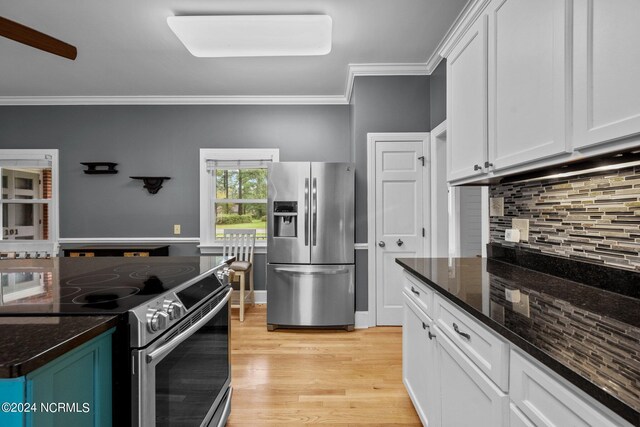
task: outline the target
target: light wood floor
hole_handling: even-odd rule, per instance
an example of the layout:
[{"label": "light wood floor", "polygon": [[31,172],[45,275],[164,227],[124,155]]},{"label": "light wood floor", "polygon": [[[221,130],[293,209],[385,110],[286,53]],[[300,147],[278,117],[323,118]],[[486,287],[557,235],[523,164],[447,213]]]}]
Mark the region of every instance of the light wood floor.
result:
[{"label": "light wood floor", "polygon": [[246,309],[244,323],[239,323],[237,310],[232,310],[231,345],[233,399],[231,415],[227,426],[251,426],[263,424],[286,425],[309,423],[338,424],[350,426],[401,425],[421,425],[402,382],[401,349],[402,333],[399,327],[380,327],[354,331],[280,330],[268,332],[266,328],[266,305]]}]

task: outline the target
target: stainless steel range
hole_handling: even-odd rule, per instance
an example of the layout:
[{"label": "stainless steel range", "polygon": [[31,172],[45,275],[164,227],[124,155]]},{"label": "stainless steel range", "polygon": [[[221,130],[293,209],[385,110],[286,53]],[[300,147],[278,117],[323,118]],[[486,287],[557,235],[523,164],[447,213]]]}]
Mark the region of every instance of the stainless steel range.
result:
[{"label": "stainless steel range", "polygon": [[114,425],[125,424],[140,426],[191,426],[224,425],[229,414],[231,397],[229,347],[229,298],[232,290],[228,284],[228,267],[221,257],[155,257],[151,258],[119,258],[23,260],[4,261],[0,268],[2,283],[0,290],[0,315],[25,316],[101,315],[112,314],[121,316],[122,321],[114,337]]}]

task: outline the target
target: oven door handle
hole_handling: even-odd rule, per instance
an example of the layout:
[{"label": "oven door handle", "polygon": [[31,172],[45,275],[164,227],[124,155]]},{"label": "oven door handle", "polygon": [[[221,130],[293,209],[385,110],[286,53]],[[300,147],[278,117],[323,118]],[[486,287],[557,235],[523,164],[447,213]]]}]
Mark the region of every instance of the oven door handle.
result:
[{"label": "oven door handle", "polygon": [[202,318],[183,332],[177,335],[167,343],[151,352],[146,357],[147,364],[151,364],[155,360],[160,359],[196,332],[202,326],[210,321],[215,315],[219,313],[223,306],[229,301],[232,291],[231,287],[227,292],[222,300],[208,313]]}]

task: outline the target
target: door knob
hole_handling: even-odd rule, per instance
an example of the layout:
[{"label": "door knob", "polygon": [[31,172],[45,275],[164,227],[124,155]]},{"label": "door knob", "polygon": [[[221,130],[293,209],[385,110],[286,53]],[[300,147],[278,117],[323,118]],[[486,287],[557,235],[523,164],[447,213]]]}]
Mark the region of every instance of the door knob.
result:
[{"label": "door knob", "polygon": [[387,246],[386,245],[384,241],[379,241],[378,244],[378,246],[383,248],[383,247]]},{"label": "door knob", "polygon": [[397,242],[396,242],[399,247],[402,246],[404,242],[400,239],[398,239]]}]

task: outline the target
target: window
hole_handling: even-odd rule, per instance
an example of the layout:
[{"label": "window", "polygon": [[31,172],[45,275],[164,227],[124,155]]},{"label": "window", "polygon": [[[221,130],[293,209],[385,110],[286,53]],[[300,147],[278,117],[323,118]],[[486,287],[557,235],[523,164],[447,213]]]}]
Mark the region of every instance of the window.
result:
[{"label": "window", "polygon": [[256,228],[258,245],[266,243],[267,217],[267,166],[270,162],[279,160],[279,149],[200,149],[201,174],[200,191],[201,208],[200,229],[200,247],[216,246],[222,238],[225,229]]},{"label": "window", "polygon": [[2,232],[0,236],[0,251],[4,253],[13,252],[21,256],[47,253],[54,256],[57,252],[58,234],[57,172],[58,150],[0,150],[0,172],[1,180],[0,217],[2,225]]}]

